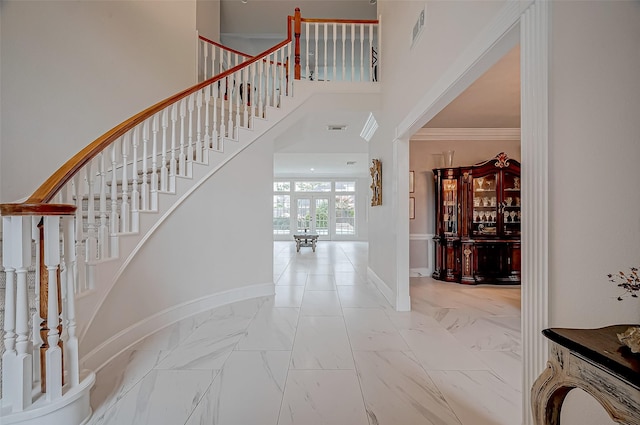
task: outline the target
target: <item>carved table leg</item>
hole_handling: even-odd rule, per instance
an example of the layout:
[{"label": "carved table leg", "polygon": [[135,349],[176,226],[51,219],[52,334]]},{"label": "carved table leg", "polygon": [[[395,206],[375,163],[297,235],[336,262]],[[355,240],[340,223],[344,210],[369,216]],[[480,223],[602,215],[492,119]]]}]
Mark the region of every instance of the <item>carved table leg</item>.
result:
[{"label": "carved table leg", "polygon": [[531,397],[532,411],[535,425],[560,425],[560,413],[562,405],[567,394],[574,387],[563,386],[560,382],[563,378],[562,374],[557,372],[556,365],[549,361],[545,370],[538,378],[535,382],[532,388]]}]

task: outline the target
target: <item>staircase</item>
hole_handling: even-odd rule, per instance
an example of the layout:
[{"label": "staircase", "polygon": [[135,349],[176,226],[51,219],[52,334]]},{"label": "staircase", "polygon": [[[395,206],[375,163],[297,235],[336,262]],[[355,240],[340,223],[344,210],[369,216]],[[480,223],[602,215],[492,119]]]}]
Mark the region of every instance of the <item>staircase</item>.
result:
[{"label": "staircase", "polygon": [[[95,378],[93,372],[82,368],[96,369],[136,340],[136,336],[122,332],[109,338],[88,332],[104,300],[128,265],[163,222],[196,191],[246,149],[285,120],[292,112],[301,113],[305,103],[319,93],[377,92],[378,88],[374,79],[373,56],[367,53],[377,49],[373,28],[378,22],[303,20],[298,12],[289,19],[289,38],[268,50],[141,112],[103,135],[72,158],[23,204],[3,204],[3,265],[6,272],[0,273],[1,314],[4,332],[1,344],[3,355],[2,424],[80,424],[89,416],[88,393]],[[340,40],[324,41],[325,61],[329,52],[333,51],[334,65],[310,68],[308,57],[300,53],[300,38],[293,39],[305,24],[307,35],[313,26],[323,25],[325,35],[330,24],[341,28],[343,36],[356,34],[356,30],[346,31],[347,25],[358,25],[360,39],[342,40],[342,58],[351,56],[350,66],[336,66],[336,55],[340,48]],[[33,327],[33,317],[48,321],[46,357],[37,356],[38,329]],[[38,286],[37,260],[50,270],[48,280]],[[33,223],[44,217],[44,235],[38,238]],[[47,297],[47,311],[38,311],[36,296]],[[45,247],[42,260],[30,252],[37,243]],[[93,348],[80,357],[79,345]],[[317,53],[323,49],[316,36],[314,41]],[[6,288],[9,274],[13,283],[10,293]],[[323,81],[304,77],[323,75]],[[367,62],[357,64],[358,53]],[[361,85],[355,90],[353,81]]]}]

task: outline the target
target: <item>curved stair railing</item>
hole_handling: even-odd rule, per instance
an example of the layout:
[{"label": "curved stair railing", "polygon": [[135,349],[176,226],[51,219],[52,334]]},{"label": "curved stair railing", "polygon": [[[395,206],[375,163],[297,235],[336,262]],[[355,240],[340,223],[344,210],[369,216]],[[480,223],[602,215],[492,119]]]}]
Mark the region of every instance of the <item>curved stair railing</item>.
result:
[{"label": "curved stair railing", "polygon": [[240,64],[246,60],[251,59],[251,55],[229,48],[207,38],[202,36],[198,36],[198,81],[200,82],[213,77],[231,68]]},{"label": "curved stair railing", "polygon": [[[160,193],[176,193],[176,179],[192,177],[194,164],[209,165],[228,143],[238,142],[243,129],[251,129],[254,121],[268,118],[268,108],[280,108],[283,98],[293,96],[293,79],[377,82],[377,56],[368,52],[378,52],[377,21],[304,20],[297,8],[295,15],[288,17],[288,35],[285,40],[257,56],[246,58],[243,62],[150,107],[113,128],[77,153],[41,185],[24,203],[0,204],[2,220],[2,264],[5,276],[3,331],[1,416],[4,423],[80,423],[90,416],[89,391],[95,379],[93,372],[80,370],[75,298],[96,289],[95,268],[102,262],[118,258],[120,237],[138,233],[141,213],[158,212]],[[26,273],[36,269],[35,301],[30,298]],[[312,62],[309,45],[323,52],[324,63]],[[301,39],[303,23],[308,36],[314,34],[301,50]],[[347,64],[329,66],[329,57],[339,61],[340,53]],[[318,41],[319,28],[328,40]],[[67,411],[60,405],[71,406]]]}]

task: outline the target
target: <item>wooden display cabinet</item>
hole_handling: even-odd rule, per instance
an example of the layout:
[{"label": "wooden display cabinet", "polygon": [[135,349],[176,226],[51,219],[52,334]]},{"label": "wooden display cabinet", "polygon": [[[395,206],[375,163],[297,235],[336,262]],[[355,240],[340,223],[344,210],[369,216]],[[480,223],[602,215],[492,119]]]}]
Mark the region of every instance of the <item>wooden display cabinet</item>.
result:
[{"label": "wooden display cabinet", "polygon": [[520,244],[521,222],[520,165],[518,161],[508,158],[506,154],[501,153],[492,159],[469,167],[446,168],[434,169],[436,219],[435,240],[435,264],[433,276],[435,279],[470,284],[482,283],[501,284],[520,284]]}]

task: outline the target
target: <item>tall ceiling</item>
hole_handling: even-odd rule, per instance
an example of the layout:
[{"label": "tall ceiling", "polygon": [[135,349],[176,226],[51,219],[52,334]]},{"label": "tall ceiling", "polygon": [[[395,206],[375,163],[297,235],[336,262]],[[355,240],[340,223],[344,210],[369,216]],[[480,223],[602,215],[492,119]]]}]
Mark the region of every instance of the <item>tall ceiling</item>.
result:
[{"label": "tall ceiling", "polygon": [[[367,109],[357,108],[350,110],[323,107],[299,117],[284,131],[279,134],[275,142],[274,169],[276,176],[295,175],[340,176],[368,176],[368,145],[359,135],[369,113]],[[286,37],[286,16],[294,14],[295,7],[300,7],[303,17],[318,18],[377,19],[377,6],[368,0],[333,0],[329,1],[303,0],[248,0],[245,4],[240,0],[221,0],[221,43],[249,54],[261,53]],[[424,127],[431,128],[520,128],[520,84],[519,47],[515,47],[430,121]],[[327,125],[346,125],[345,131],[327,131]]]}]

